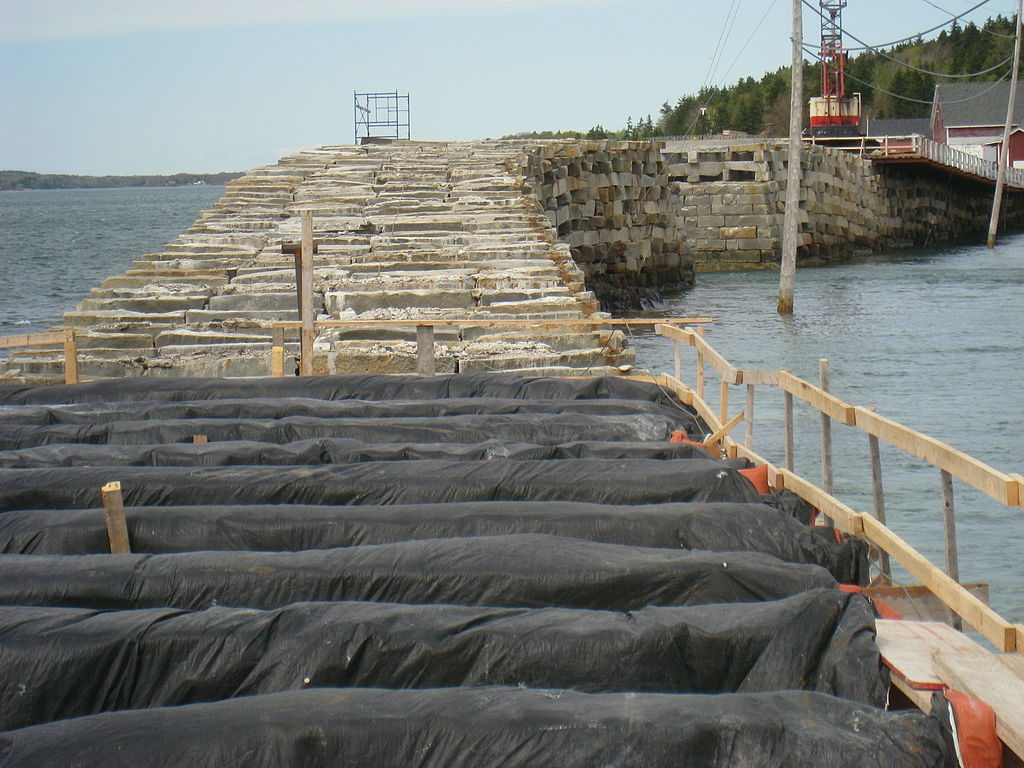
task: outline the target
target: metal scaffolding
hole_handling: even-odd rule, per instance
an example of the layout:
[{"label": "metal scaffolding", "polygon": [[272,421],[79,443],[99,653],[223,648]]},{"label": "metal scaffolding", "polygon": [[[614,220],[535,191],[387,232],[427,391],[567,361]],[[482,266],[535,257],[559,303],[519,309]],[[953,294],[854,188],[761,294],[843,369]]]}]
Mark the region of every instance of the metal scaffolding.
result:
[{"label": "metal scaffolding", "polygon": [[354,93],[354,101],[355,143],[365,143],[370,140],[379,138],[386,139],[410,139],[410,117],[409,94],[401,95],[397,90],[393,92],[382,92]]}]

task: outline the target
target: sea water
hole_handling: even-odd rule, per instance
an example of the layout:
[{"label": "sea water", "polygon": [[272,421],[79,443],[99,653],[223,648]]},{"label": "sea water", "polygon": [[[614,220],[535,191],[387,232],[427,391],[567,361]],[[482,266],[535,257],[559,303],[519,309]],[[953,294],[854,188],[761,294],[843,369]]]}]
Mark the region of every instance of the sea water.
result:
[{"label": "sea water", "polygon": [[[706,315],[714,319],[706,338],[738,368],[785,368],[816,383],[820,358],[829,359],[833,393],[850,403],[867,407],[964,450],[1003,472],[1024,472],[1024,396],[1020,382],[1024,367],[1024,236],[1008,236],[993,250],[978,246],[887,253],[842,265],[798,270],[794,316],[784,319],[775,314],[778,272],[700,273],[695,287],[642,314],[648,316]],[[161,188],[0,192],[0,335],[40,331],[61,324],[61,318],[106,277],[123,272],[139,255],[155,252],[179,234],[224,193],[221,186]],[[962,581],[991,583],[993,606],[1010,620],[1024,623],[1024,509],[1003,507],[963,483],[954,482]],[[882,444],[882,462],[888,524],[936,563],[943,563],[943,518],[939,471]],[[859,511],[872,510],[867,439],[858,429],[833,424],[836,495]],[[754,449],[772,461],[782,464],[782,400],[777,390],[759,386],[755,404]],[[797,404],[796,470],[819,481],[818,419]],[[666,373],[673,369],[672,345],[646,329],[629,329],[639,366]],[[744,387],[732,387],[729,413],[743,409]],[[684,349],[684,376],[693,381],[693,350]],[[709,374],[708,402],[717,405],[718,388]]]}]

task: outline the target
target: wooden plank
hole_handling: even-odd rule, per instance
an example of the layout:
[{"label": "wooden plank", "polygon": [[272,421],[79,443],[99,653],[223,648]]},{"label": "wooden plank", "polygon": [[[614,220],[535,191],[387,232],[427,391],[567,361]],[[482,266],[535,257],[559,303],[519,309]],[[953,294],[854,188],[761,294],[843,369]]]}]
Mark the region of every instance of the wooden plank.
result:
[{"label": "wooden plank", "polygon": [[740,372],[743,383],[748,385],[777,386],[778,382],[778,375],[779,371],[768,369],[742,369]]},{"label": "wooden plank", "polygon": [[106,484],[101,489],[101,497],[104,508],[105,520],[111,554],[131,553],[125,517],[120,482],[115,481]]},{"label": "wooden plank", "polygon": [[932,656],[939,651],[969,654],[973,653],[982,654],[987,653],[983,647],[964,634],[941,622],[925,622],[909,620],[889,620],[877,619],[876,623],[876,641],[884,663],[901,678],[918,690],[940,690],[947,686],[932,666]]},{"label": "wooden plank", "polygon": [[740,411],[728,421],[709,436],[703,442],[705,447],[710,449],[718,443],[730,431],[744,419],[744,412]]},{"label": "wooden plank", "polygon": [[313,230],[312,211],[301,211],[301,245],[298,260],[298,273],[297,289],[299,293],[300,341],[300,375],[310,377],[313,373],[313,343],[315,335],[312,301],[313,283]]},{"label": "wooden plank", "polygon": [[738,384],[742,383],[742,378],[739,370],[733,366],[705,340],[699,334],[693,338],[695,347],[704,357],[706,361],[712,365],[719,373],[723,383],[730,384]]},{"label": "wooden plank", "polygon": [[956,449],[951,446],[863,408],[857,406],[854,410],[858,427],[886,442],[926,461],[949,473],[1007,506],[1018,501],[1017,483],[1013,478]]},{"label": "wooden plank", "polygon": [[[316,328],[404,327],[410,327],[420,324],[429,325],[433,327],[527,327],[622,326],[657,326],[668,323],[680,323],[693,324],[714,322],[712,318],[699,317],[674,319],[620,318],[573,318],[553,319],[549,318],[527,319],[477,319],[468,317],[449,319],[417,318],[408,319],[320,320],[315,322]],[[274,321],[271,326],[285,328],[301,328],[301,321]],[[673,329],[681,333],[681,329]]]},{"label": "wooden plank", "polygon": [[997,736],[1019,757],[1024,757],[1024,681],[1017,677],[1011,668],[1003,663],[998,656],[984,651],[980,653],[956,653],[940,651],[933,658],[934,667],[943,681],[951,688],[968,694],[983,701],[991,707],[995,714]]},{"label": "wooden plank", "polygon": [[[870,460],[872,476],[872,487],[875,518],[883,524],[886,524],[886,514],[884,498],[884,492],[879,445],[877,437],[873,435],[868,435]],[[888,554],[883,551],[880,560],[880,569],[885,576],[891,578],[891,566]]]},{"label": "wooden plank", "polygon": [[789,489],[807,501],[849,533],[857,535],[862,532],[862,515],[825,492],[812,483],[789,470],[779,469],[778,474],[782,482],[782,487]]},{"label": "wooden plank", "polygon": [[1012,473],[1009,475],[1016,485],[1016,489],[1011,491],[1007,496],[1012,497],[1016,492],[1016,498],[1014,502],[1016,505],[1024,507],[1024,475],[1016,473]]},{"label": "wooden plank", "polygon": [[753,441],[754,419],[755,391],[755,385],[748,383],[746,385],[746,396],[744,412],[746,413],[745,423],[744,444],[746,448],[751,449]]},{"label": "wooden plank", "polygon": [[0,349],[35,346],[51,344],[60,344],[64,342],[65,338],[64,331],[47,333],[23,334],[0,337]]},{"label": "wooden plank", "polygon": [[784,392],[784,412],[785,434],[785,446],[784,461],[786,469],[793,473],[795,467],[794,444],[794,420],[793,395],[788,392]]},{"label": "wooden plank", "polygon": [[77,384],[79,381],[78,358],[78,352],[74,328],[67,328],[64,332],[63,346],[64,352],[65,384]]},{"label": "wooden plank", "polygon": [[284,332],[282,328],[274,327],[272,331],[271,366],[271,377],[283,377],[284,373]]},{"label": "wooden plank", "polygon": [[206,435],[197,434],[192,436],[192,440],[193,444],[208,444],[208,436]]},{"label": "wooden plank", "polygon": [[723,379],[720,385],[719,418],[723,423],[727,421],[728,417],[729,384]]},{"label": "wooden plank", "polygon": [[[949,608],[925,587],[917,584],[908,585],[868,587],[863,592],[870,597],[880,599],[907,620],[942,622],[949,623]],[[961,584],[970,593],[987,605],[989,604],[989,585],[983,583]]]},{"label": "wooden plank", "polygon": [[630,374],[627,378],[642,381],[648,381],[670,389],[685,405],[692,405],[693,397],[693,391],[688,388],[682,381],[668,374],[660,374],[654,377],[636,374]]},{"label": "wooden plank", "polygon": [[[833,476],[832,445],[831,419],[824,411],[820,417],[821,443],[821,457],[822,487],[825,492],[831,495],[834,489]],[[821,391],[828,393],[830,388],[830,382],[829,363],[827,359],[820,359],[819,364],[820,386]]]},{"label": "wooden plank", "polygon": [[778,481],[778,468],[773,464],[757,453],[752,450],[732,441],[727,438],[730,457],[738,457],[745,458],[752,462],[755,466],[767,465],[768,469],[768,483],[770,487],[775,488]]},{"label": "wooden plank", "polygon": [[926,714],[931,714],[931,699],[934,692],[930,690],[921,690],[913,688],[909,683],[901,678],[893,671],[889,669],[890,680],[891,684],[899,690],[920,710]]},{"label": "wooden plank", "polygon": [[428,325],[417,325],[417,373],[421,376],[434,376],[435,370],[434,329]]},{"label": "wooden plank", "polygon": [[787,371],[778,371],[778,384],[783,390],[808,403],[822,412],[827,414],[833,419],[845,425],[853,425],[855,421],[854,407]]},{"label": "wooden plank", "polygon": [[864,535],[872,542],[887,552],[920,582],[965,620],[968,624],[981,633],[1001,651],[1012,651],[1017,649],[1017,636],[1016,629],[975,596],[970,593],[892,531],[869,515],[861,518]]}]

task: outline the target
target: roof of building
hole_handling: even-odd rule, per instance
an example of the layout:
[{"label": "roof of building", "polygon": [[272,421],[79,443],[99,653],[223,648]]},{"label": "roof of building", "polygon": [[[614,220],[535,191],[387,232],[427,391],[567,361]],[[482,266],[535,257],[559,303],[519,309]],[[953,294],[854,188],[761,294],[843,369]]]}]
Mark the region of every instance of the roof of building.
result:
[{"label": "roof of building", "polygon": [[[943,122],[946,127],[961,126],[1004,125],[1006,117],[1006,111],[1010,90],[1010,82],[963,82],[961,83],[940,83],[935,86],[934,102],[942,105]],[[1024,123],[1024,98],[1018,97],[1015,102],[1014,123],[1019,124]]]},{"label": "roof of building", "polygon": [[931,122],[928,118],[873,119],[869,117],[866,121],[865,131],[866,135],[874,137],[921,135],[932,139]]}]

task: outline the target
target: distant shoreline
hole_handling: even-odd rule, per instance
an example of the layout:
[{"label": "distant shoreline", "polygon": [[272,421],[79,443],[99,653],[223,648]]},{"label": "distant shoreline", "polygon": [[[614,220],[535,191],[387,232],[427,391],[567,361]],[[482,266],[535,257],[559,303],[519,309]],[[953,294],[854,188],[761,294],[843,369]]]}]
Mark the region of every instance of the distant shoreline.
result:
[{"label": "distant shoreline", "polygon": [[28,171],[4,170],[0,172],[0,190],[40,190],[147,187],[173,187],[199,185],[221,185],[231,180],[242,176],[244,172],[222,172],[210,174],[186,173],[163,175],[94,176],[65,174],[42,174]]}]

